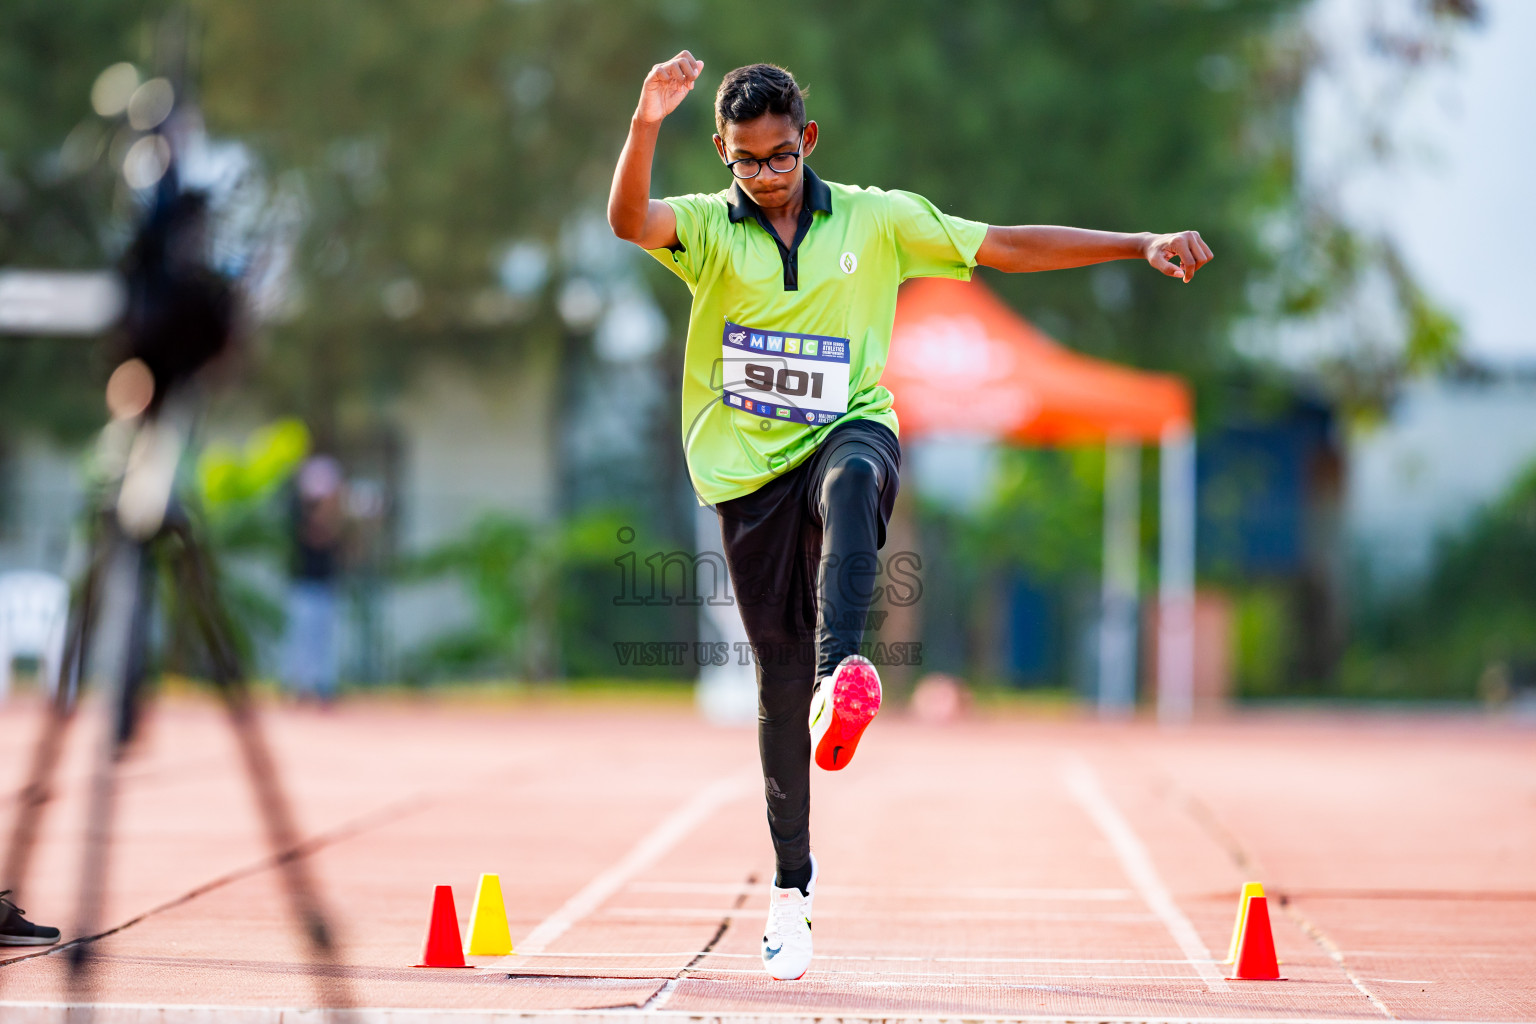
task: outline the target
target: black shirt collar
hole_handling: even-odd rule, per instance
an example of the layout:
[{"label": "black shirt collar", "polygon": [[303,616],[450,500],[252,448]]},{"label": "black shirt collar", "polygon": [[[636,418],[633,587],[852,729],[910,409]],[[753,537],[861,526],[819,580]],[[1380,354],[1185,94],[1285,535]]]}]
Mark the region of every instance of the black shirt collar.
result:
[{"label": "black shirt collar", "polygon": [[[810,167],[806,166],[804,172],[804,207],[810,211],[830,214],[832,210],[830,188],[814,172]],[[727,197],[729,218],[732,223],[738,223],[749,218],[764,219],[759,207],[745,192],[738,181],[733,181]]]}]

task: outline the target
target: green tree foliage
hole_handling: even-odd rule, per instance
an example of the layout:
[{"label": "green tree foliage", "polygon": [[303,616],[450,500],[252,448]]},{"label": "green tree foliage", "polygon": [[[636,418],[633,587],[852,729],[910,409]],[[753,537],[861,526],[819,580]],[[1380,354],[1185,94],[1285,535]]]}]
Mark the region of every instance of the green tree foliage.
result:
[{"label": "green tree foliage", "polygon": [[[132,0],[80,0],[62,4],[41,0],[9,0],[0,7],[0,267],[99,268],[115,258],[122,213],[109,164],[113,154],[120,158],[125,139],[94,114],[89,101],[93,82],[100,70],[138,48],[138,37],[160,5]],[[30,427],[80,439],[104,416],[100,395],[106,369],[88,342],[0,338],[0,439]]]},{"label": "green tree foliage", "polygon": [[644,45],[645,33],[621,4],[599,18],[589,5],[519,4],[458,0],[440,3],[278,2],[257,5],[195,4],[203,26],[203,106],[211,132],[245,141],[259,158],[275,205],[297,212],[296,231],[290,236],[298,313],[275,329],[264,381],[274,394],[324,421],[327,405],[351,395],[393,391],[425,357],[504,361],[531,346],[558,344],[560,334],[548,303],[512,300],[495,292],[497,260],[510,241],[527,238],[549,243],[598,186],[592,170],[606,158],[596,124],[623,105],[615,65],[624,51]]},{"label": "green tree foliage", "polygon": [[1102,543],[1102,506],[1105,457],[1103,447],[1089,446],[1056,450],[1012,449],[1001,451],[995,490],[987,504],[977,515],[966,517],[959,557],[988,571],[1001,569],[1022,570],[1041,582],[1058,582],[1097,564]]},{"label": "green tree foliage", "polygon": [[110,174],[105,161],[95,159],[114,142],[105,123],[93,113],[90,100],[93,81],[102,69],[139,49],[137,38],[159,5],[111,0],[82,0],[63,5],[40,0],[13,0],[0,9],[0,266],[39,262],[54,266],[97,267],[112,254]]},{"label": "green tree foliage", "polygon": [[[1292,124],[1310,53],[1298,20],[1304,0],[1034,0],[979,0],[959,6],[927,0],[861,0],[840,4],[787,0],[768,11],[747,11],[721,0],[472,0],[232,4],[190,0],[191,74],[211,134],[243,143],[255,157],[262,204],[283,238],[297,301],[268,333],[259,383],[275,404],[322,421],[351,398],[375,399],[400,387],[423,358],[511,360],[528,347],[570,345],[553,311],[553,288],[513,299],[496,291],[495,265],[512,240],[558,243],[580,211],[598,211],[643,72],[685,45],[707,62],[705,82],[668,123],[659,155],[658,191],[716,190],[727,181],[710,144],[712,84],[729,67],[761,59],[788,65],[809,89],[809,110],[824,128],[814,166],[834,180],[917,190],[954,213],[983,220],[1157,229],[1200,228],[1219,257],[1188,291],[1130,264],[990,281],[1058,338],[1092,352],[1203,377],[1229,362],[1228,327],[1249,310],[1250,286],[1274,275],[1274,248],[1260,243],[1261,227],[1298,218]],[[107,259],[133,208],[111,176],[123,139],[119,125],[93,124],[88,97],[95,74],[118,59],[152,69],[163,4],[17,0],[0,14],[0,261],[89,266]],[[1288,268],[1287,311],[1324,301],[1328,277]],[[1440,351],[1451,336],[1445,324],[1418,318],[1415,358]],[[8,345],[7,382],[59,367]],[[87,172],[58,173],[68,140],[97,158]],[[653,269],[675,324],[685,314],[685,292]],[[1335,247],[1306,247],[1302,262],[1327,267]],[[1326,224],[1304,224],[1303,236],[1349,238]]]}]

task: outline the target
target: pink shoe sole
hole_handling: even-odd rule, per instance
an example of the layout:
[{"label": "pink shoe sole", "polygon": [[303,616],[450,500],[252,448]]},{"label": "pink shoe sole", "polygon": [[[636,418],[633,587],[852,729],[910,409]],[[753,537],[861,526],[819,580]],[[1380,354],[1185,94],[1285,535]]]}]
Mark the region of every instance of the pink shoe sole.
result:
[{"label": "pink shoe sole", "polygon": [[834,677],[830,709],[833,719],[814,751],[815,763],[824,770],[835,771],[844,768],[851,761],[863,732],[879,711],[883,699],[878,675],[873,665],[864,658],[850,658],[841,663]]}]

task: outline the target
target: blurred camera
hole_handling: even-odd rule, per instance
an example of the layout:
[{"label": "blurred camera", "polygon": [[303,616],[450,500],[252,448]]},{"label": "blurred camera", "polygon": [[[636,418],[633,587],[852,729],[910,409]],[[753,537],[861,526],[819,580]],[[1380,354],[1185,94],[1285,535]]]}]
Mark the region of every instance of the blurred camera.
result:
[{"label": "blurred camera", "polygon": [[205,193],[180,189],[172,172],[162,178],[155,201],[121,262],[126,303],[117,340],[117,365],[137,358],[153,376],[154,388],[148,410],[156,409],[170,392],[229,348],[236,312],[236,293],[230,281],[212,267],[209,258],[209,202]]}]

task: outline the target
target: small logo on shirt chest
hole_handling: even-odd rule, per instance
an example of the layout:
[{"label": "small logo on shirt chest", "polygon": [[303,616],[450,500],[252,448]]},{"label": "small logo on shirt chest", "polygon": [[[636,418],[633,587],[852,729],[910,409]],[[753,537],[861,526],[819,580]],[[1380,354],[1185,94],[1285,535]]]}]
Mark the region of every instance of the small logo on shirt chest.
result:
[{"label": "small logo on shirt chest", "polygon": [[857,268],[857,259],[854,253],[850,251],[845,251],[840,258],[839,265],[842,271],[846,274],[853,274]]}]

